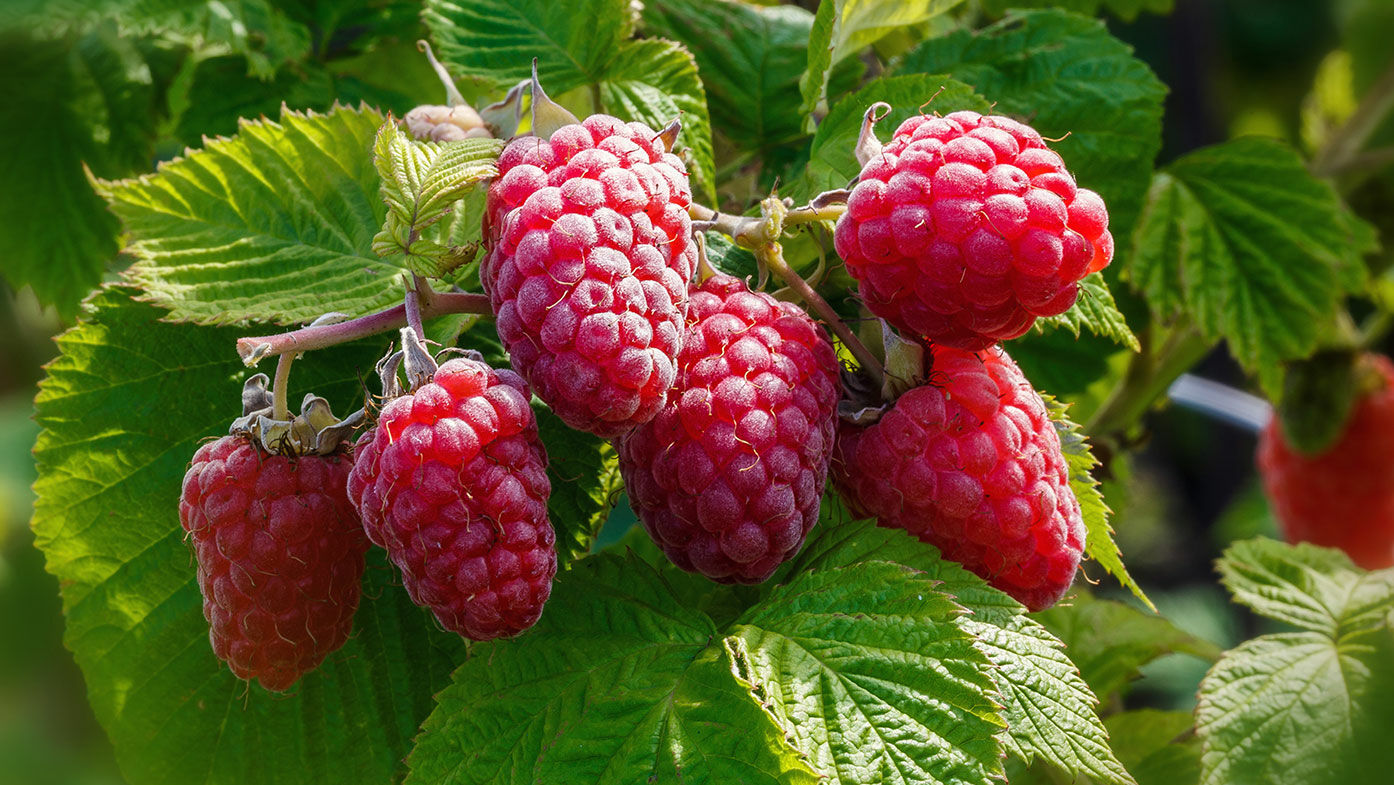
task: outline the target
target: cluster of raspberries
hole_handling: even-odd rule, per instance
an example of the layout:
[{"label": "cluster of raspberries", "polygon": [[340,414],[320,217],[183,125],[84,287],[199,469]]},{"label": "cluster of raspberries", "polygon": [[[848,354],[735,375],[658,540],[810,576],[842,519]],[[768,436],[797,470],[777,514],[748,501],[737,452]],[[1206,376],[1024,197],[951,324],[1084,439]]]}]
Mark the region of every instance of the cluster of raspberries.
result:
[{"label": "cluster of raspberries", "polygon": [[450,358],[406,391],[395,390],[356,443],[310,454],[276,455],[239,432],[199,448],[185,479],[179,513],[194,545],[214,650],[238,676],[284,690],[348,639],[369,542],[385,549],[411,597],[448,629],[477,641],[518,634],[537,622],[557,568],[545,455],[529,400],[534,393],[568,425],[614,441],[628,494],[645,528],[675,565],[722,582],[760,583],[798,551],[815,522],[828,476],[856,511],[912,533],[1034,609],[1048,607],[1068,588],[1085,544],[1080,512],[1045,404],[996,342],[1022,334],[1038,316],[1060,313],[1074,303],[1079,278],[1107,264],[1113,250],[1102,200],[1076,183],[1035,131],[1007,118],[962,112],[943,117],[915,117],[865,163],[834,237],[869,309],[929,349],[929,380],[881,406],[879,417],[839,422],[840,368],[829,336],[802,310],[719,273],[698,274],[688,174],[662,133],[603,114],[507,144],[488,192],[480,273],[513,371],[467,357]]}]

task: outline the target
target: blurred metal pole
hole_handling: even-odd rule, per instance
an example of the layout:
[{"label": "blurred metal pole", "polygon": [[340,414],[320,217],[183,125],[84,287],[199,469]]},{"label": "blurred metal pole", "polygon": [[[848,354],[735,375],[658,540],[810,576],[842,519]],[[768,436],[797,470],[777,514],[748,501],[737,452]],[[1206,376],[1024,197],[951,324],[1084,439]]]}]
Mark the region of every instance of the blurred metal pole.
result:
[{"label": "blurred metal pole", "polygon": [[1230,424],[1256,433],[1266,425],[1273,415],[1271,404],[1263,399],[1233,387],[1187,373],[1177,378],[1168,391],[1169,398],[1177,404]]}]

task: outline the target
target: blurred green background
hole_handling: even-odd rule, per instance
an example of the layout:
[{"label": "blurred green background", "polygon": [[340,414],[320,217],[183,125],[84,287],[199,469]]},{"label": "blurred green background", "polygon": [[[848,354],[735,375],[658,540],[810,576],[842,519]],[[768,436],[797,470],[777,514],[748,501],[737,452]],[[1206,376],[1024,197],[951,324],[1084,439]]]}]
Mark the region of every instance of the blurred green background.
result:
[{"label": "blurred green background", "polygon": [[[45,573],[28,526],[34,469],[30,451],[38,429],[32,421],[32,401],[44,364],[53,354],[52,336],[65,327],[56,314],[40,308],[30,291],[14,291],[0,283],[0,785],[92,785],[121,782],[106,739],[88,711],[82,678],[63,646],[58,584]],[[1230,605],[1215,581],[1210,563],[1233,539],[1276,532],[1251,470],[1254,435],[1175,406],[1151,417],[1148,441],[1133,461],[1117,465],[1109,490],[1121,547],[1132,570],[1165,615],[1187,631],[1227,648],[1261,631],[1258,622]],[[1337,20],[1345,4],[1315,0],[1178,0],[1171,15],[1143,15],[1129,23],[1108,19],[1112,32],[1135,47],[1169,87],[1162,162],[1193,148],[1244,133],[1278,136],[1305,150],[1303,108],[1325,58],[1338,43]],[[332,98],[366,98],[401,113],[414,103],[440,101],[439,89],[409,43],[419,34],[414,17],[395,13],[379,21],[401,26],[394,46],[374,53],[334,52],[331,40],[317,56],[335,64],[333,84],[322,71],[284,67],[271,82],[246,85],[245,64],[233,62],[226,72],[237,87],[224,98],[237,104],[209,108],[216,96],[192,90],[178,123],[166,117],[166,138],[157,148],[156,158],[169,156],[202,133],[230,132],[229,112],[257,114],[275,109],[282,97],[293,107],[325,104]],[[1165,708],[1190,709],[1205,663],[1177,654],[1152,664],[1128,702]],[[1204,376],[1240,386],[1244,379],[1223,354],[1215,354],[1196,369]],[[353,74],[385,70],[393,75],[392,89],[372,89]],[[621,507],[603,537],[612,542],[634,518]],[[1118,596],[1100,569],[1085,567],[1101,593]],[[197,86],[218,85],[205,74]]]}]

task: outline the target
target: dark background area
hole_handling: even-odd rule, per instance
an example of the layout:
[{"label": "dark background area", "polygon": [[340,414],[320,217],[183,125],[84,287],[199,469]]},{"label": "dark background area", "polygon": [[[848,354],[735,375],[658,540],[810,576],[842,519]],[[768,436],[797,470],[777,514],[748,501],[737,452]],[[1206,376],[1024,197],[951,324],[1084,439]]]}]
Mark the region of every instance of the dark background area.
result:
[{"label": "dark background area", "polygon": [[[0,284],[0,785],[120,783],[109,745],[87,707],[81,676],[62,644],[62,622],[57,582],[45,573],[28,526],[34,469],[30,450],[38,430],[32,421],[32,401],[43,365],[55,351],[50,338],[65,327],[54,315],[39,308],[30,292],[14,292]],[[1215,580],[1211,563],[1227,543],[1239,537],[1276,533],[1253,476],[1254,434],[1175,406],[1150,416],[1143,448],[1130,462],[1114,467],[1120,478],[1109,501],[1116,509],[1114,524],[1127,564],[1164,614],[1185,629],[1227,648],[1261,631],[1256,621],[1230,605]],[[1160,164],[1194,148],[1243,134],[1264,134],[1283,138],[1302,148],[1301,108],[1322,58],[1336,45],[1335,4],[1310,0],[1179,0],[1171,16],[1144,15],[1132,23],[1109,22],[1112,32],[1135,47],[1169,87]],[[1153,664],[1128,702],[1168,708],[1190,708],[1205,663],[1175,655]],[[1242,387],[1246,379],[1221,351],[1213,354],[1195,370],[1202,376]],[[1119,595],[1100,569],[1085,565],[1101,594]],[[621,508],[604,537],[612,540],[633,517]]]}]

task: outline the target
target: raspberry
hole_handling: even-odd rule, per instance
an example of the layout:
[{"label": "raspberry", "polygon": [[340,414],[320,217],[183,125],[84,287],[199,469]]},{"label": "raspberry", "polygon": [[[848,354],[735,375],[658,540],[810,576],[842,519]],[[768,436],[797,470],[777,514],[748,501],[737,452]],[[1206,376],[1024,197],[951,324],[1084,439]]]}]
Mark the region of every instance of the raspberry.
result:
[{"label": "raspberry", "polygon": [[555,537],[545,509],[550,486],[545,470],[546,461],[523,380],[510,370],[496,371],[478,360],[458,358],[442,363],[431,380],[412,393],[393,398],[382,409],[376,427],[359,441],[358,454],[362,459],[347,481],[368,533],[385,547],[414,602],[430,609],[444,627],[477,641],[519,634],[538,620],[556,572]]},{"label": "raspberry", "polygon": [[840,422],[833,472],[834,483],[857,514],[875,516],[879,525],[903,529],[940,549],[944,556],[961,564],[1034,611],[1054,605],[1070,585],[1084,548],[1085,532],[1079,504],[1069,486],[1067,467],[1057,434],[1044,403],[1012,360],[999,349],[976,353],[935,346],[931,382],[905,392],[877,422],[865,428]]},{"label": "raspberry", "polygon": [[356,441],[353,448],[353,469],[348,476],[347,485],[348,497],[360,515],[365,534],[375,546],[386,548],[386,540],[382,530],[384,505],[378,496],[375,481],[379,473],[378,458],[381,451],[376,439],[377,427],[369,427]]},{"label": "raspberry", "polygon": [[889,143],[867,160],[834,232],[835,248],[859,283],[865,306],[898,327],[946,345],[974,351],[1024,334],[1039,316],[1059,315],[1075,303],[1080,278],[1109,264],[1114,250],[1105,205],[1096,193],[1078,187],[1062,161],[1032,128],[1006,117],[964,111],[943,117],[919,115],[902,123]]},{"label": "raspberry", "polygon": [[678,378],[668,403],[652,421],[633,430],[618,441],[621,472],[634,508],[653,539],[676,565],[722,582],[758,583],[768,578],[778,565],[796,553],[816,520],[831,455],[839,368],[831,345],[822,330],[798,307],[749,290],[743,281],[719,273],[692,289],[683,349],[678,361]]},{"label": "raspberry", "polygon": [[1362,368],[1373,388],[1359,398],[1337,442],[1316,457],[1299,454],[1288,444],[1276,417],[1262,430],[1256,459],[1264,487],[1287,539],[1291,542],[1306,541],[1343,550],[1359,565],[1370,570],[1394,566],[1394,364],[1385,356],[1367,355]]},{"label": "raspberry", "polygon": [[265,689],[283,691],[346,642],[361,593],[360,582],[368,546],[354,510],[343,491],[351,462],[346,451],[294,457],[266,453],[244,435],[228,435],[199,447],[184,478],[179,510],[182,527],[190,534],[198,566],[197,573],[213,650],[240,679],[258,680]]},{"label": "raspberry", "polygon": [[513,364],[543,400],[569,425],[609,439],[655,416],[674,380],[684,315],[686,287],[697,263],[689,216],[690,188],[683,162],[665,150],[664,139],[642,123],[625,123],[607,115],[593,115],[579,124],[564,125],[545,140],[526,136],[509,143],[498,160],[499,176],[490,184],[483,232],[488,252],[481,265],[481,279],[497,318],[497,329]]}]

